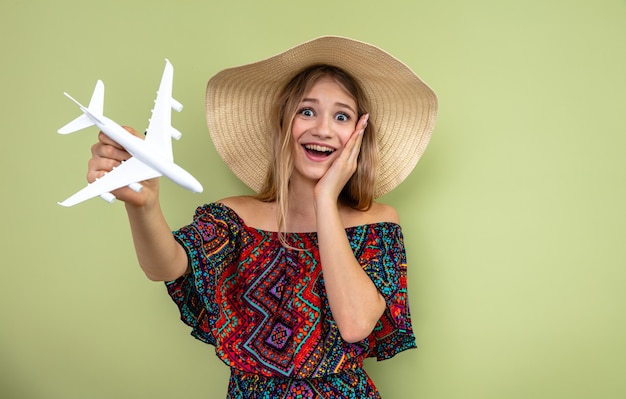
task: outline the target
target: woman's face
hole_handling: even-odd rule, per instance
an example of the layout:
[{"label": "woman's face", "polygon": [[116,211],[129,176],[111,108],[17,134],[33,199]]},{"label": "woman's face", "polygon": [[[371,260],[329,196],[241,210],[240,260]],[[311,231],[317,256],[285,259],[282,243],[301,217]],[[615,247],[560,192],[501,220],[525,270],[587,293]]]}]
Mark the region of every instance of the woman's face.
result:
[{"label": "woman's face", "polygon": [[330,78],[322,78],[306,93],[297,110],[292,126],[294,171],[291,179],[299,177],[317,182],[323,176],[338,156],[355,129],[358,117],[356,100],[343,89],[340,85]]}]

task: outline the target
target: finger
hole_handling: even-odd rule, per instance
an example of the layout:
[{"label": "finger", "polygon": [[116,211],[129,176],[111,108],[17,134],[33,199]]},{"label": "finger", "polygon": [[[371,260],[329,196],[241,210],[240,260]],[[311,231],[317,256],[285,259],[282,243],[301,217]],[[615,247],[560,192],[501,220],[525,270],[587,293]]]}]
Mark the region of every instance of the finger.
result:
[{"label": "finger", "polygon": [[[130,155],[123,146],[118,143],[109,137],[108,135],[101,131],[98,136],[98,143],[92,147],[92,155],[104,158],[110,158],[119,161],[123,161],[129,159]],[[133,128],[129,126],[121,126],[128,132],[137,137],[144,139],[144,135],[138,132]]]},{"label": "finger", "polygon": [[[119,165],[124,161],[128,160],[131,156],[125,149],[125,148],[101,131],[98,135],[98,142],[91,146],[91,152],[92,156],[88,162],[87,179],[90,183],[103,176]],[[124,126],[125,130],[138,137],[143,136],[131,127]]]},{"label": "finger", "polygon": [[116,145],[108,144],[104,144],[100,142],[95,144],[91,147],[92,159],[113,160],[119,162],[125,161],[131,157],[129,153],[122,147]]},{"label": "finger", "polygon": [[356,125],[354,134],[363,133],[367,127],[369,118],[369,114],[363,114],[359,119]]},{"label": "finger", "polygon": [[87,179],[90,183],[99,178],[121,164],[125,160],[131,156],[126,152],[110,145],[105,145],[98,143],[92,146],[92,156],[88,162]]},{"label": "finger", "polygon": [[359,136],[362,136],[367,125],[367,121],[368,115],[364,114],[359,120],[356,125],[355,129],[346,143],[344,147],[348,152],[352,151],[353,147],[354,147],[358,140]]},{"label": "finger", "polygon": [[354,144],[350,151],[348,160],[351,162],[357,163],[358,157],[360,153],[363,134],[362,132],[355,134],[355,137]]},{"label": "finger", "polygon": [[[348,144],[349,156],[349,161],[356,161],[360,152],[363,137],[367,124],[369,118],[369,114],[365,114],[359,119],[359,123],[357,123],[357,128],[350,139]],[[349,142],[352,141],[352,143]]]},{"label": "finger", "polygon": [[98,142],[104,145],[113,146],[120,149],[123,149],[123,147],[104,133],[105,132],[100,131],[98,135]]},{"label": "finger", "polygon": [[95,171],[97,170],[88,170],[87,177],[87,181],[88,183],[92,183],[102,177],[107,173],[107,171],[101,170]]},{"label": "finger", "polygon": [[364,114],[360,119],[361,125],[361,129],[364,131],[366,128],[368,124],[369,118],[369,114]]},{"label": "finger", "polygon": [[145,135],[138,132],[132,127],[128,126],[122,126],[123,128],[134,135],[143,139]]}]

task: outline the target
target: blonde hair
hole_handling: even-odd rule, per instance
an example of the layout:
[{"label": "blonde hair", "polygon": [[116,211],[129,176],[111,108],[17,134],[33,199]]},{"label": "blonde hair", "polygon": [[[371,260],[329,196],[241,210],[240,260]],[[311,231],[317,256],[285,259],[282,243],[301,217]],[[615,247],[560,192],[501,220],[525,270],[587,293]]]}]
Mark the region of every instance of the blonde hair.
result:
[{"label": "blonde hair", "polygon": [[[288,207],[288,190],[289,182],[293,168],[291,126],[300,103],[306,93],[319,81],[323,78],[331,78],[343,88],[357,103],[358,118],[370,111],[369,102],[358,83],[355,79],[342,69],[327,65],[313,65],[296,74],[277,95],[271,115],[271,125],[272,161],[262,190],[257,194],[256,198],[262,201],[269,202],[276,201],[278,210],[278,224],[281,241],[285,246],[284,234],[287,226],[286,216]],[[370,117],[364,134],[358,159],[356,171],[343,188],[339,197],[341,202],[355,209],[364,211],[370,208],[374,199],[377,159],[377,146],[375,134],[375,128]]]}]

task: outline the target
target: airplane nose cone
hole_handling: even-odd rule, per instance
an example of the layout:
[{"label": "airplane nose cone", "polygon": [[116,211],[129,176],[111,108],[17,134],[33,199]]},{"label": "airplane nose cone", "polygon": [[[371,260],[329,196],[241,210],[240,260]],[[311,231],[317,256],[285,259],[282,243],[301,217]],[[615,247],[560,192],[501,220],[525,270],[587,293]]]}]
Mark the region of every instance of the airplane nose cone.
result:
[{"label": "airplane nose cone", "polygon": [[189,188],[192,192],[197,193],[202,193],[203,191],[203,187],[195,178],[194,181],[190,188]]},{"label": "airplane nose cone", "polygon": [[186,189],[195,193],[199,193],[203,192],[203,188],[196,178],[194,177],[188,172],[178,165],[172,162],[169,163],[158,165],[162,168],[158,170],[164,175],[182,187]]}]

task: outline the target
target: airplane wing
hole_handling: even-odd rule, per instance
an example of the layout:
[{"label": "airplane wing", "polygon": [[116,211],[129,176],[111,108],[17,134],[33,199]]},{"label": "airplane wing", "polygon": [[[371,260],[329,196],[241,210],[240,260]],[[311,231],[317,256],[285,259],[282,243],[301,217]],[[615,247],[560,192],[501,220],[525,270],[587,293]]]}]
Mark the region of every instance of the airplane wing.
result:
[{"label": "airplane wing", "polygon": [[103,194],[109,193],[115,189],[152,178],[162,176],[159,172],[146,165],[135,158],[131,158],[99,179],[89,184],[84,188],[64,201],[58,204],[68,207]]},{"label": "airplane wing", "polygon": [[182,105],[172,98],[173,74],[173,67],[167,59],[166,64],[155,102],[155,104],[146,133],[146,142],[150,142],[161,154],[164,157],[173,162],[172,142],[171,141],[172,137],[179,138],[181,134],[171,126],[171,109],[179,110],[178,111],[182,109]]}]

